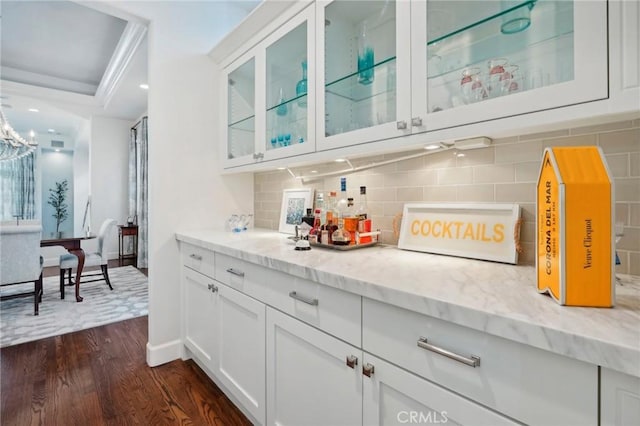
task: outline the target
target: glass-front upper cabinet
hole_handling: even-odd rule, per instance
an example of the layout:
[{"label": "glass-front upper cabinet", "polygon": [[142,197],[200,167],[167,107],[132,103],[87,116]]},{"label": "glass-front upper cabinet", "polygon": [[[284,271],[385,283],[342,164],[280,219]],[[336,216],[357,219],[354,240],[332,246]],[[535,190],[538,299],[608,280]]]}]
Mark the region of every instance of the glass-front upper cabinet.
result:
[{"label": "glass-front upper cabinet", "polygon": [[365,1],[334,0],[317,2],[316,22],[319,30],[316,42],[319,54],[317,91],[319,95],[317,132],[319,149],[333,148],[410,134],[410,124],[406,124],[410,117],[410,52],[409,3],[405,1],[381,0]]},{"label": "glass-front upper cabinet", "polygon": [[227,74],[227,96],[226,163],[246,163],[245,158],[251,158],[255,152],[255,58],[251,57],[250,59],[242,58],[239,65]]},{"label": "glass-front upper cabinet", "polygon": [[315,9],[312,4],[278,28],[255,47],[226,67],[226,88],[223,103],[227,110],[227,124],[224,136],[226,141],[223,166],[227,168],[246,165],[258,162],[309,153],[315,151],[315,68],[316,64],[314,40],[315,22]]},{"label": "glass-front upper cabinet", "polygon": [[607,68],[607,9],[605,0],[576,1],[566,0],[456,0],[428,0],[412,2],[413,95],[412,102],[414,114],[427,118],[427,130],[433,130],[601,99],[608,97]]},{"label": "glass-front upper cabinet", "polygon": [[309,153],[315,150],[315,71],[316,63],[314,43],[315,35],[314,7],[310,6],[270,36],[265,43],[264,73],[259,74],[260,86],[265,88],[264,97],[265,128],[260,137],[259,152],[264,153],[264,160]]}]

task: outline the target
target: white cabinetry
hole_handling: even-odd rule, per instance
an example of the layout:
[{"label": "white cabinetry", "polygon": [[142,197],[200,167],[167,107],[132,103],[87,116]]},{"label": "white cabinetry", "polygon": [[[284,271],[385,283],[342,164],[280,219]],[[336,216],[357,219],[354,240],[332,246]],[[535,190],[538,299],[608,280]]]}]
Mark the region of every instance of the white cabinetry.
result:
[{"label": "white cabinetry", "polygon": [[208,369],[214,370],[216,351],[216,345],[218,341],[214,325],[217,298],[215,294],[211,291],[215,281],[191,269],[183,266],[182,270],[183,292],[183,343]]},{"label": "white cabinetry", "polygon": [[601,420],[600,424],[603,426],[631,426],[640,424],[640,378],[628,375],[605,368],[601,368]]},{"label": "white cabinetry", "polygon": [[277,29],[256,46],[226,67],[221,90],[223,94],[223,108],[226,124],[221,131],[223,167],[227,168],[313,152],[315,148],[315,75],[316,65],[315,44],[315,8],[311,5]]},{"label": "white cabinetry", "polygon": [[609,17],[610,23],[609,27],[610,57],[610,84],[611,96],[615,101],[615,110],[623,112],[630,111],[638,112],[640,106],[640,1],[612,0],[609,3]]},{"label": "white cabinetry", "polygon": [[267,424],[272,425],[294,426],[301,425],[336,426],[341,425],[350,426],[362,424],[362,376],[360,371],[361,355],[360,349],[354,347],[273,309],[267,308]]},{"label": "white cabinetry", "polygon": [[364,353],[364,365],[373,366],[373,373],[367,377],[363,377],[363,425],[436,424],[487,426],[510,425],[518,424],[506,418],[473,402],[372,355]]}]

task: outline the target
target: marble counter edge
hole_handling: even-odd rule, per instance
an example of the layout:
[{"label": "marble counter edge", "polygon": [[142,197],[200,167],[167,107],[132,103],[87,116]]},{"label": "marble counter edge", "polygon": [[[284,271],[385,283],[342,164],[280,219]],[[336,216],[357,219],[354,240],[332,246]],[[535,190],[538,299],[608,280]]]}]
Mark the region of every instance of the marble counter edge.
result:
[{"label": "marble counter edge", "polygon": [[362,280],[332,273],[328,271],[301,265],[267,255],[229,246],[223,242],[214,242],[179,232],[175,234],[177,240],[295,276],[385,303],[389,304],[493,335],[582,361],[608,368],[638,377],[640,377],[640,348],[619,345],[590,337],[567,332],[559,328],[554,328],[541,324],[536,324],[497,313],[484,311],[423,295],[411,293]]}]

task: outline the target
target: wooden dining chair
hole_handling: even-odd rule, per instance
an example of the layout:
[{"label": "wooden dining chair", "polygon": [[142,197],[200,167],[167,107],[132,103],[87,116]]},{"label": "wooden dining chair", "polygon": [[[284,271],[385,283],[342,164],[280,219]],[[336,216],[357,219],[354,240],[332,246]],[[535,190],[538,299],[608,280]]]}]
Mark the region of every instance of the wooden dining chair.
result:
[{"label": "wooden dining chair", "polygon": [[[98,235],[98,246],[95,252],[85,254],[84,268],[94,266],[101,266],[101,272],[92,274],[83,274],[83,277],[101,277],[96,279],[86,280],[82,279],[82,283],[105,280],[111,291],[113,289],[108,274],[108,256],[106,244],[112,233],[111,231],[117,222],[113,219],[106,219],[101,226]],[[60,287],[61,299],[64,299],[65,293],[65,274],[68,274],[68,285],[73,285],[71,277],[72,269],[77,269],[78,265],[78,259],[75,255],[68,253],[60,256]]]}]

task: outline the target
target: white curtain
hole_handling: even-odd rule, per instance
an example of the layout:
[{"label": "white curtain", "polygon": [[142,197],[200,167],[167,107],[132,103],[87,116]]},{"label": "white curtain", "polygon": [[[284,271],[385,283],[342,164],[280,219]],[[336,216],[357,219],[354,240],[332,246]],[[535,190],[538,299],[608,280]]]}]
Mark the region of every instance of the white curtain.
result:
[{"label": "white curtain", "polygon": [[35,170],[36,154],[35,151],[26,156],[16,159],[0,161],[0,220],[31,219],[35,219]]},{"label": "white curtain", "polygon": [[129,216],[135,219],[138,226],[138,251],[137,266],[140,268],[148,268],[148,157],[147,117],[143,117],[141,121],[134,127],[131,130],[129,149]]}]

